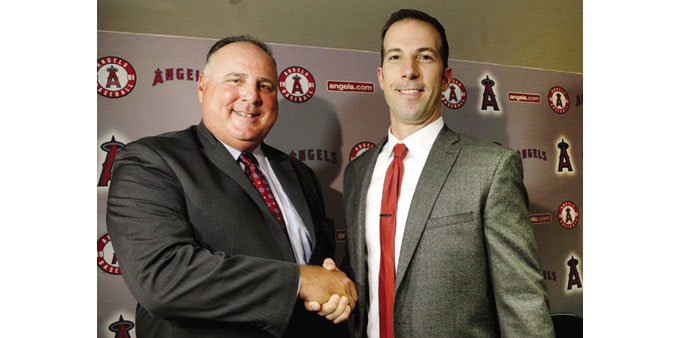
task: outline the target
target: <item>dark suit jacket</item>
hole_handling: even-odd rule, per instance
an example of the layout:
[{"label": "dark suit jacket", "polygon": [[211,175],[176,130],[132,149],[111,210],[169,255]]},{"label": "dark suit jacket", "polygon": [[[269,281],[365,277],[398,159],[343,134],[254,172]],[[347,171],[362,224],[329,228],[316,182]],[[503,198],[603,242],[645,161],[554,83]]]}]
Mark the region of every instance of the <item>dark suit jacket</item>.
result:
[{"label": "dark suit jacket", "polygon": [[[454,133],[445,126],[436,138],[415,190],[409,211],[399,258],[395,284],[394,317],[394,338],[417,337],[455,338],[462,337],[553,337],[553,327],[549,316],[547,295],[534,236],[528,213],[528,199],[523,182],[522,162],[512,150],[490,143],[482,142]],[[343,267],[356,283],[359,301],[355,313],[356,337],[365,337],[369,299],[365,237],[365,209],[367,192],[377,157],[386,139],[350,163],[344,175],[344,196],[347,226],[348,255]]]},{"label": "dark suit jacket", "polygon": [[[128,144],[119,151],[115,161],[109,193],[107,215],[107,227],[121,268],[124,281],[138,302],[135,327],[138,337],[303,337],[332,335],[335,325],[316,314],[304,310],[303,301],[297,298],[299,271],[289,242],[260,195],[224,146],[201,123],[184,130],[146,138]],[[309,264],[320,265],[325,257],[334,257],[333,222],[326,217],[319,183],[313,172],[304,164],[269,146],[262,144],[263,151],[313,239],[313,252]]]}]

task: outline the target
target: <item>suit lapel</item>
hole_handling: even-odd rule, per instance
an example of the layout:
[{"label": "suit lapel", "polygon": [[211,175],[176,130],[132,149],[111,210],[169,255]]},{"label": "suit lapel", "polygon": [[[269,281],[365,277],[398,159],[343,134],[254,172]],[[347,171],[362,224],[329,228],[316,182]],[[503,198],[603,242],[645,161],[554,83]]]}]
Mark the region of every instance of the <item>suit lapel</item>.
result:
[{"label": "suit lapel", "polygon": [[241,169],[239,164],[233,160],[231,155],[221,142],[217,140],[205,126],[201,121],[198,127],[198,136],[202,145],[201,152],[224,173],[237,183],[247,194],[259,208],[264,215],[264,219],[270,223],[266,224],[285,260],[295,262],[291,245],[262,197]]},{"label": "suit lapel", "polygon": [[367,195],[375,165],[379,154],[387,140],[385,136],[376,146],[362,154],[363,159],[356,164],[363,164],[354,168],[354,174],[355,186],[351,194],[356,201],[346,201],[357,205],[354,211],[355,224],[351,224],[355,227],[354,235],[355,239],[346,239],[349,241],[355,241],[355,255],[351,259],[356,273],[355,277],[362,276],[362,284],[364,287],[364,299],[362,300],[361,313],[364,313],[366,318],[369,311],[369,287],[367,267],[367,256],[365,232],[366,208]]},{"label": "suit lapel", "polygon": [[449,173],[456,161],[461,148],[461,142],[459,142],[459,135],[453,132],[444,126],[433,144],[417,185],[410,206],[399,256],[395,284],[395,290],[397,290],[403,278],[420,239],[425,226],[436,200]]},{"label": "suit lapel", "polygon": [[261,207],[262,211],[273,218],[273,215],[266,205],[262,197],[241,169],[238,163],[234,161],[227,149],[210,133],[201,122],[198,129],[201,130],[199,134],[203,145],[202,152],[223,172],[240,185],[242,189],[246,192],[257,205]]},{"label": "suit lapel", "polygon": [[[366,205],[368,189],[370,185],[374,169],[378,156],[384,145],[387,141],[387,136],[374,147],[361,155],[363,158],[363,165],[360,170],[357,170],[355,174],[357,185],[353,192],[354,195],[357,200],[356,217],[356,227],[359,238],[357,243],[365,244],[365,231],[366,209]],[[365,257],[364,245],[361,247],[363,248],[362,257]],[[356,179],[361,178],[361,180]]]},{"label": "suit lapel", "polygon": [[[359,245],[360,257],[366,257],[365,244],[366,243],[365,236],[366,208],[368,189],[370,185],[374,169],[378,156],[384,145],[387,141],[387,136],[374,147],[361,155],[363,157],[363,166],[355,173],[357,185],[353,193],[356,199],[357,204],[356,213],[356,228],[358,237],[357,242]],[[365,264],[366,260],[358,260],[359,263]],[[357,178],[363,178],[360,180]]]}]

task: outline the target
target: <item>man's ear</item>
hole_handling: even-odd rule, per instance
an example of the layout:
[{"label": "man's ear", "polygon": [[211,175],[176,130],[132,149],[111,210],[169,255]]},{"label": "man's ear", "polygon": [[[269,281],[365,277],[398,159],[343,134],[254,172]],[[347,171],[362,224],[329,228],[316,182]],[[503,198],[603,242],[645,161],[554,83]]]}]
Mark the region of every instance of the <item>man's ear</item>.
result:
[{"label": "man's ear", "polygon": [[204,73],[202,73],[199,78],[198,83],[197,92],[198,90],[198,98],[200,103],[202,103],[204,94],[204,91],[207,85],[207,80],[204,75]]},{"label": "man's ear", "polygon": [[451,81],[453,77],[453,71],[451,67],[447,67],[443,72],[443,76],[442,91],[446,91],[451,83]]},{"label": "man's ear", "polygon": [[377,70],[378,80],[381,90],[384,90],[384,83],[382,71],[382,67],[378,67]]}]

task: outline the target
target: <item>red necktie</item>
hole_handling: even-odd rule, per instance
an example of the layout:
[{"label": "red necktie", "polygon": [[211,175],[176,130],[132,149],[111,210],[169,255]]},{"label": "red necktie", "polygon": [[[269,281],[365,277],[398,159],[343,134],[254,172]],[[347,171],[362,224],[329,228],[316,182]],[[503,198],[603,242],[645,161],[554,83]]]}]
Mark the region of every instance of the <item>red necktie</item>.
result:
[{"label": "red necktie", "polygon": [[257,160],[252,153],[243,152],[239,157],[239,161],[242,161],[245,165],[245,173],[251,181],[266,203],[277,221],[286,235],[288,236],[284,219],[278,204],[277,203],[266,179],[259,169],[258,167]]},{"label": "red necktie", "polygon": [[394,158],[388,168],[386,175],[383,189],[380,220],[380,241],[381,251],[378,292],[379,300],[380,338],[393,338],[393,306],[395,283],[395,261],[394,256],[397,206],[404,169],[403,164],[403,160],[408,150],[402,142],[394,146]]}]

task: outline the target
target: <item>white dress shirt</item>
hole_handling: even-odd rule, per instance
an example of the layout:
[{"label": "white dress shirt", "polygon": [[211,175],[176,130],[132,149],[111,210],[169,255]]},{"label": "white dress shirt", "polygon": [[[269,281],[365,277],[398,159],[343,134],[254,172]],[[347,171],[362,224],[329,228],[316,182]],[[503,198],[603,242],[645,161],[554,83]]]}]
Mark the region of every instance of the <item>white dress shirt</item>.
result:
[{"label": "white dress shirt", "polygon": [[[259,146],[251,153],[257,158],[259,169],[266,178],[277,203],[283,215],[295,258],[297,264],[304,265],[308,262],[311,256],[311,239],[308,230],[288,197],[282,187],[278,179],[275,175],[270,163]],[[219,140],[226,148],[237,162],[241,152],[227,145]],[[239,164],[244,171],[245,166],[242,160]]]},{"label": "white dress shirt", "polygon": [[388,139],[378,156],[367,193],[365,231],[367,255],[370,306],[368,316],[367,336],[371,338],[379,338],[379,307],[378,296],[380,257],[380,225],[379,225],[382,194],[387,170],[393,158],[393,148],[398,143],[404,143],[409,150],[403,160],[404,172],[397,206],[395,240],[395,273],[398,269],[398,260],[410,205],[419,179],[433,143],[444,124],[442,116],[433,122],[400,141],[391,132],[391,126],[388,132]]}]

